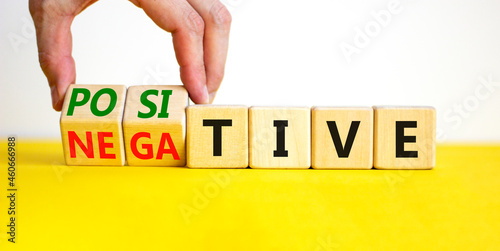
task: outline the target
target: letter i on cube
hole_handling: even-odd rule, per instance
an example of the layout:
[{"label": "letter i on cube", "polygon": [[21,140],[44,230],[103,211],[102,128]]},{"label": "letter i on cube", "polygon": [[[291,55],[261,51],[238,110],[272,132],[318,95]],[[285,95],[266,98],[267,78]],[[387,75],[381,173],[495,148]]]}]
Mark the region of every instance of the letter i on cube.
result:
[{"label": "letter i on cube", "polygon": [[310,142],[310,136],[311,132],[310,127],[310,109],[305,107],[251,107],[249,110],[249,166],[252,168],[276,168],[299,169],[306,169],[310,167]]}]

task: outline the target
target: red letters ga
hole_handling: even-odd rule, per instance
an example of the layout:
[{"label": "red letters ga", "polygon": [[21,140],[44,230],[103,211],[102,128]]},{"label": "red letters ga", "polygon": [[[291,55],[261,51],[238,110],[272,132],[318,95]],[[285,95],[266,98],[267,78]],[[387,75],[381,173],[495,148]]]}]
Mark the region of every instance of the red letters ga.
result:
[{"label": "red letters ga", "polygon": [[[137,132],[131,139],[130,145],[132,153],[138,158],[143,160],[150,159],[154,158],[153,148],[152,144],[142,144],[141,147],[146,150],[145,154],[140,153],[137,147],[137,143],[140,138],[146,138],[150,139],[151,137],[150,132]],[[174,160],[178,160],[180,159],[174,144],[169,133],[162,133],[156,157],[156,159],[162,159],[164,154],[172,154]],[[166,144],[168,144],[168,148],[164,148]]]}]

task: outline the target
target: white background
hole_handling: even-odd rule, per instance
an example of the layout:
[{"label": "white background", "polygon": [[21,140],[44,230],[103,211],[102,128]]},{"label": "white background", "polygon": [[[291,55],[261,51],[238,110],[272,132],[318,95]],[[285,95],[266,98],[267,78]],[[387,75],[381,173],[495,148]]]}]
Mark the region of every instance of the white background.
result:
[{"label": "white background", "polygon": [[[500,1],[407,0],[387,1],[317,0],[311,1],[224,0],[233,17],[226,75],[215,102],[221,104],[313,106],[317,105],[354,106],[388,105],[434,105],[438,112],[438,137],[440,141],[500,142]],[[76,17],[72,27],[74,47],[73,52],[77,67],[77,83],[138,85],[143,84],[180,84],[170,35],[159,28],[138,8],[126,0],[101,0]],[[0,136],[15,135],[23,137],[60,137],[59,113],[52,110],[48,84],[38,64],[36,42],[27,0],[0,0]],[[388,13],[390,4],[398,7],[381,25],[376,13]],[[346,57],[341,47],[356,46],[356,53]],[[355,45],[355,40],[360,37],[360,31],[370,39]],[[489,89],[483,84],[490,84]]]}]

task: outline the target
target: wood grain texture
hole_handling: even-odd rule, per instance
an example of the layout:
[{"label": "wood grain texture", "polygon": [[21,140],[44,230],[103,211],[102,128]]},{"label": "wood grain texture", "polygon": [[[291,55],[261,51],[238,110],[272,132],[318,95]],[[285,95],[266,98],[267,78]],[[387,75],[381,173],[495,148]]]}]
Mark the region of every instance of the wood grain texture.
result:
[{"label": "wood grain texture", "polygon": [[[432,169],[435,165],[436,118],[436,110],[432,107],[400,107],[383,106],[379,107],[374,107],[374,167],[378,169]],[[399,127],[399,134],[397,127]],[[400,150],[398,151],[398,145]]]},{"label": "wood grain texture", "polygon": [[[126,87],[122,85],[70,85],[65,98],[61,114],[60,122],[62,139],[65,159],[67,165],[125,165],[125,160],[122,126],[122,121],[126,91]],[[108,93],[116,93],[116,99],[111,97],[113,95]],[[112,106],[113,100],[117,100],[115,106]],[[95,116],[92,110],[96,111],[99,115]],[[100,95],[96,95],[99,91]],[[74,104],[70,107],[70,103]]]},{"label": "wood grain texture", "polygon": [[187,166],[191,168],[246,168],[248,165],[248,108],[245,106],[229,106],[207,105],[195,105],[187,107]]},{"label": "wood grain texture", "polygon": [[127,160],[129,165],[134,166],[185,166],[186,162],[185,145],[186,128],[185,109],[188,103],[188,94],[184,86],[152,85],[150,86],[132,86],[128,89],[123,122],[125,145]]},{"label": "wood grain texture", "polygon": [[[373,165],[373,109],[369,107],[314,107],[311,111],[311,135],[312,139],[311,144],[311,164],[314,169],[371,169]],[[333,138],[334,136],[340,145],[335,145]],[[351,140],[352,145],[348,143],[348,135]]]},{"label": "wood grain texture", "polygon": [[[301,169],[306,169],[310,167],[310,121],[310,109],[305,107],[250,107],[249,112],[249,164],[251,168],[278,168]],[[279,142],[283,140],[278,139],[282,136],[284,138],[284,149],[279,149]],[[287,127],[281,127],[284,131],[280,130],[279,121],[286,121]],[[286,156],[282,156],[283,150],[286,150]]]}]

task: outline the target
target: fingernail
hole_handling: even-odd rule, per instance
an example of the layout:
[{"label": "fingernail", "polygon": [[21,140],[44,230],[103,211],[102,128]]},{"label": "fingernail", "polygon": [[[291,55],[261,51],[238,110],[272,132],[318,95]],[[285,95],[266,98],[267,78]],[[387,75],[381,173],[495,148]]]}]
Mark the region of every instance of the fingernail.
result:
[{"label": "fingernail", "polygon": [[210,93],[209,96],[209,102],[210,104],[214,102],[213,101],[217,93],[215,90],[214,92]]},{"label": "fingernail", "polygon": [[210,102],[210,98],[208,92],[207,86],[205,84],[204,88],[203,97],[204,95],[203,99],[203,103],[205,104],[208,104]]}]

